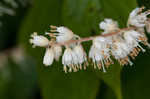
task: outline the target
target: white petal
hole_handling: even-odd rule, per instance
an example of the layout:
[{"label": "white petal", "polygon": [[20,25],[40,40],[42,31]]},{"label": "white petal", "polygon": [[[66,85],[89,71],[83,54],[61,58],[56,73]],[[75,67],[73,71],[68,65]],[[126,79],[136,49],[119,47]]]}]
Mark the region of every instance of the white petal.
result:
[{"label": "white petal", "polygon": [[72,55],[72,50],[69,48],[67,48],[64,52],[63,56],[62,57],[62,64],[65,66],[71,65],[73,60]]},{"label": "white petal", "polygon": [[65,27],[58,27],[57,30],[57,32],[59,32],[58,36],[56,37],[56,41],[59,42],[64,42],[72,39],[74,35],[72,31]]},{"label": "white petal", "polygon": [[80,64],[81,64],[87,60],[86,55],[86,53],[84,51],[82,46],[80,45],[76,45],[78,46],[75,46],[73,51],[74,51],[75,54],[77,59],[77,63]]},{"label": "white petal", "polygon": [[52,64],[54,59],[54,52],[52,48],[47,48],[46,51],[43,61],[43,65],[44,64],[47,66]]},{"label": "white petal", "polygon": [[117,59],[121,59],[127,57],[125,56],[129,56],[127,55],[132,51],[132,47],[130,50],[130,48],[126,42],[115,42],[113,45],[113,46],[111,51],[113,56]]}]

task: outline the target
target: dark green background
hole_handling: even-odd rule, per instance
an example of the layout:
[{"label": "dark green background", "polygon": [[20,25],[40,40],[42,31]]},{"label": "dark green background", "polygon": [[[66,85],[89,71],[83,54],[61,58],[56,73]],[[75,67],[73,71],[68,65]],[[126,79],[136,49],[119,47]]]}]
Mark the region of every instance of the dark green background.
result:
[{"label": "dark green background", "polygon": [[[21,45],[24,47],[27,54],[23,63],[18,65],[10,57],[7,64],[0,69],[0,99],[65,99],[149,99],[150,95],[150,81],[149,77],[150,73],[150,49],[146,48],[148,52],[142,53],[134,60],[133,59],[134,65],[132,66],[128,66],[122,67],[116,62],[107,69],[107,74],[100,71],[89,68],[86,70],[80,71],[76,73],[70,73],[66,74],[62,71],[63,67],[61,62],[56,62],[50,67],[46,67],[42,64],[42,60],[44,55],[45,49],[41,48],[37,48],[33,49],[29,42],[30,34],[35,31],[40,34],[44,34],[44,32],[49,30],[49,25],[56,25],[58,26],[63,25],[69,27],[75,33],[82,37],[86,37],[96,35],[100,33],[98,25],[104,18],[111,18],[118,21],[121,27],[125,27],[128,16],[131,11],[137,6],[146,6],[147,9],[150,8],[150,0],[138,0],[140,1],[132,0],[34,0],[33,4],[29,5],[25,8],[20,7],[17,11],[17,15],[13,17],[10,16],[1,18],[1,21],[5,21],[6,24],[3,31],[0,35],[0,44],[1,52],[12,47],[16,45]],[[87,52],[88,52],[91,42],[88,42],[83,44]]]}]

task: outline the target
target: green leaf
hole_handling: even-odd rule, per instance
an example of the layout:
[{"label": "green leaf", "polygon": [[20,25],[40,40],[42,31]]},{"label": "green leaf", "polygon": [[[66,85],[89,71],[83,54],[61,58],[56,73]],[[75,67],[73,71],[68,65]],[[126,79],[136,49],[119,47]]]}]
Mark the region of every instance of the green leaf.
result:
[{"label": "green leaf", "polygon": [[[33,97],[35,95],[34,92],[37,86],[37,76],[36,72],[37,74],[35,67],[35,63],[30,57],[24,57],[24,60],[19,64],[18,65],[19,61],[17,64],[12,59],[8,59],[7,65],[6,62],[0,70],[0,81],[1,79],[0,86],[0,97],[4,99],[29,99]],[[30,67],[33,66],[34,66],[34,67]]]},{"label": "green leaf", "polygon": [[121,67],[118,63],[117,65],[117,61],[115,64],[110,66],[106,73],[97,72],[97,76],[103,80],[114,92],[115,96],[116,94],[117,99],[122,99],[121,83],[120,79]]}]

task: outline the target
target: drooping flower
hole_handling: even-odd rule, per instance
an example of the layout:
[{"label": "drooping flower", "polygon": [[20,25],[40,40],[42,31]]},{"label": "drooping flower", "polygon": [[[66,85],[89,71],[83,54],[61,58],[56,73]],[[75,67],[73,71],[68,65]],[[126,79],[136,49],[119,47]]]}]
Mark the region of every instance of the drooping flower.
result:
[{"label": "drooping flower", "polygon": [[103,55],[99,52],[101,51],[97,49],[93,46],[92,46],[89,53],[89,58],[91,58],[95,69],[98,68],[99,69],[103,68],[103,71],[106,72],[103,60],[104,60]]},{"label": "drooping flower", "polygon": [[47,48],[44,56],[43,63],[45,66],[48,66],[52,64],[54,59],[54,50],[51,48]]},{"label": "drooping flower", "polygon": [[[74,54],[77,60],[75,61],[77,62],[73,63],[79,67],[81,68],[79,69],[82,69],[82,65],[84,65],[84,69],[86,69],[87,64],[88,66],[87,61],[87,56],[82,46],[80,45],[76,45],[73,49]],[[84,63],[86,64],[83,64]],[[80,66],[78,66],[78,65],[79,65]]]},{"label": "drooping flower", "polygon": [[105,68],[105,66],[103,65],[109,66],[112,62],[112,60],[110,58],[110,52],[109,54],[110,50],[110,46],[109,43],[106,38],[102,37],[98,37],[93,40],[93,44],[90,50],[89,54],[89,58],[91,58],[94,64],[94,68],[98,67],[100,70],[102,66],[104,73],[106,71]]},{"label": "drooping flower", "polygon": [[74,33],[69,29],[65,27],[61,26],[62,27],[51,27],[52,31],[51,29],[51,32],[57,32],[59,33],[55,33],[56,37],[56,42],[64,42],[70,40],[74,37]]},{"label": "drooping flower", "polygon": [[128,56],[132,50],[133,49],[129,47],[131,46],[127,46],[129,45],[124,41],[119,41],[115,40],[117,41],[113,43],[111,47],[111,48],[112,57],[113,55],[115,59],[118,60],[121,65],[125,65],[129,64],[132,65],[133,64],[130,60]]},{"label": "drooping flower", "polygon": [[38,36],[36,32],[35,32],[31,35],[32,39],[30,39],[30,43],[33,44],[33,47],[39,46],[40,47],[44,47],[48,46],[49,42],[49,41],[46,37],[39,35]]},{"label": "drooping flower", "polygon": [[68,71],[67,68],[69,68],[69,72],[72,72],[72,69],[76,69],[77,68],[73,68],[73,60],[74,62],[73,56],[73,52],[71,48],[66,48],[62,57],[62,63],[64,66],[64,71],[67,72]]},{"label": "drooping flower", "polygon": [[142,48],[143,47],[139,44],[140,42],[149,47],[149,42],[148,44],[147,39],[145,35],[136,31],[132,30],[128,31],[125,31],[123,36],[129,48],[132,49],[132,50],[130,54],[130,56],[134,59],[142,49],[143,52],[145,52],[145,50],[146,49]]},{"label": "drooping flower", "polygon": [[103,20],[105,21],[100,22],[99,26],[101,30],[102,28],[104,30],[103,34],[113,32],[117,30],[118,30],[118,25],[117,21],[111,20],[113,19],[107,19],[107,18]]},{"label": "drooping flower", "polygon": [[[87,61],[86,54],[83,49],[81,45],[77,45],[75,46],[73,47],[75,48],[66,48],[63,55],[62,60],[62,62],[64,66],[64,70],[65,72],[69,71],[70,72],[74,71],[75,72],[79,70],[77,69],[82,69],[82,65],[84,65],[84,69],[86,69],[86,65],[88,64],[83,64]],[[69,68],[69,70],[66,69]]]},{"label": "drooping flower", "polygon": [[150,13],[149,11],[142,12],[143,8],[135,8],[130,14],[128,20],[128,25],[135,26],[136,27],[143,28],[145,25],[146,20],[147,22],[147,15],[149,15]]},{"label": "drooping flower", "polygon": [[140,42],[148,46],[149,46],[148,42],[147,41],[147,37],[142,33],[140,33],[134,30],[128,30],[130,31],[125,31],[123,37],[124,35],[124,38],[128,44],[129,45],[134,47],[138,47],[142,49],[141,50],[144,52],[145,51],[138,43]]}]

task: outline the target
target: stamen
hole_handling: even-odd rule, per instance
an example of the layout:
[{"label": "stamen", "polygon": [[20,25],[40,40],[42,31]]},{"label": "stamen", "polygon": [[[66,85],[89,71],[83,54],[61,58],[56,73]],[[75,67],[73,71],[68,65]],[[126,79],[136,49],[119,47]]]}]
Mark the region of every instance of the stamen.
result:
[{"label": "stamen", "polygon": [[53,29],[57,29],[57,26],[50,25],[50,28]]},{"label": "stamen", "polygon": [[143,51],[141,52],[145,52],[145,48],[144,50],[138,43],[138,47]]},{"label": "stamen", "polygon": [[99,70],[101,69],[101,63],[99,61],[97,65]]},{"label": "stamen", "polygon": [[50,32],[57,32],[57,30],[50,30]]},{"label": "stamen", "polygon": [[69,66],[69,72],[72,72],[72,68],[73,67]]},{"label": "stamen", "polygon": [[86,65],[84,63],[84,70],[86,70]]},{"label": "stamen", "polygon": [[96,69],[96,63],[94,61],[93,65],[94,63],[94,69]]},{"label": "stamen", "polygon": [[80,63],[79,66],[80,70],[82,70],[82,65]]},{"label": "stamen", "polygon": [[65,73],[67,73],[67,66],[63,66],[65,67],[63,68]]},{"label": "stamen", "polygon": [[103,61],[101,61],[103,70],[104,74],[106,72]]}]

